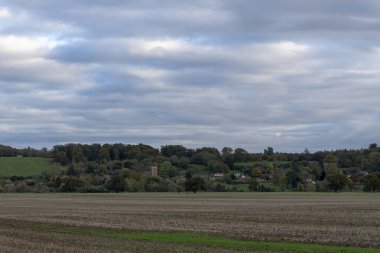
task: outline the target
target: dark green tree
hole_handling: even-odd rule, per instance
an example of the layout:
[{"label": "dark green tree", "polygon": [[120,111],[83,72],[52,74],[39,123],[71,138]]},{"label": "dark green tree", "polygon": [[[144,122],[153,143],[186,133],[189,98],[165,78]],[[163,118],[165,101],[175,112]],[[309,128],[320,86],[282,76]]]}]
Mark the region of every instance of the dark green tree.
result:
[{"label": "dark green tree", "polygon": [[67,173],[66,174],[70,176],[74,176],[78,175],[78,174],[73,165],[71,165],[67,171]]},{"label": "dark green tree", "polygon": [[78,178],[72,177],[68,177],[70,178],[64,178],[62,181],[62,183],[60,189],[61,192],[74,192],[78,190],[85,185],[85,182],[82,180]]},{"label": "dark green tree", "polygon": [[100,160],[102,160],[109,161],[110,159],[110,145],[108,144],[104,144],[101,148],[99,156]]},{"label": "dark green tree", "polygon": [[229,168],[234,169],[234,160],[233,149],[229,147],[224,147],[222,150],[222,158],[223,162],[229,166]]},{"label": "dark green tree", "polygon": [[185,190],[187,191],[191,191],[195,193],[198,191],[202,190],[206,190],[206,184],[204,179],[200,177],[193,177],[191,178],[187,178],[185,182]]},{"label": "dark green tree", "polygon": [[379,149],[378,148],[376,143],[371,143],[373,144],[370,144],[368,148],[370,150],[368,151],[375,152]]},{"label": "dark green tree", "polygon": [[161,146],[161,153],[163,156],[170,157],[174,155],[180,158],[186,156],[187,152],[187,148],[181,145],[164,145],[166,146]]},{"label": "dark green tree", "polygon": [[345,175],[337,173],[338,174],[332,174],[327,177],[328,185],[329,189],[333,190],[335,192],[341,191],[342,190],[347,186],[348,182],[348,181]]},{"label": "dark green tree", "polygon": [[364,180],[364,185],[363,190],[366,191],[371,191],[373,192],[380,191],[380,173],[374,173],[366,176]]},{"label": "dark green tree", "polygon": [[146,179],[145,186],[144,185],[145,191],[150,192],[159,192],[160,190],[160,184],[162,180],[162,178],[160,177],[150,177]]},{"label": "dark green tree", "polygon": [[105,187],[109,192],[122,192],[126,189],[127,185],[127,184],[123,176],[119,175],[114,175],[106,182]]},{"label": "dark green tree", "polygon": [[236,148],[234,152],[233,157],[235,163],[246,162],[249,158],[249,154],[246,150],[241,148]]},{"label": "dark green tree", "polygon": [[260,185],[257,181],[256,179],[252,178],[249,182],[249,190],[252,191],[260,191]]},{"label": "dark green tree", "polygon": [[274,151],[272,147],[268,147],[267,149],[264,149],[264,159],[266,160],[273,161],[273,159]]},{"label": "dark green tree", "polygon": [[169,161],[165,161],[159,168],[158,173],[160,177],[165,178],[172,178],[178,175],[178,171],[174,166],[173,167]]}]

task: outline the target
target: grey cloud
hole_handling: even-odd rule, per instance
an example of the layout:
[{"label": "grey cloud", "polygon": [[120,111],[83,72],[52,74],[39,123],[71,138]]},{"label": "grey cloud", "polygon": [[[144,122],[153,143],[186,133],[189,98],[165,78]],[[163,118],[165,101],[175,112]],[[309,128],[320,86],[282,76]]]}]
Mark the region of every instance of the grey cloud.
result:
[{"label": "grey cloud", "polygon": [[305,1],[297,0],[275,1],[159,1],[26,1],[5,1],[0,7],[9,8],[11,18],[3,17],[0,26],[0,43],[6,47],[0,48],[0,136],[3,143],[18,146],[48,146],[68,142],[141,142],[157,146],[164,144],[183,144],[191,147],[208,146],[232,146],[258,151],[269,145],[277,150],[296,151],[341,148],[362,147],[379,139],[377,129],[380,122],[378,104],[379,90],[379,17],[380,4],[376,1]]}]

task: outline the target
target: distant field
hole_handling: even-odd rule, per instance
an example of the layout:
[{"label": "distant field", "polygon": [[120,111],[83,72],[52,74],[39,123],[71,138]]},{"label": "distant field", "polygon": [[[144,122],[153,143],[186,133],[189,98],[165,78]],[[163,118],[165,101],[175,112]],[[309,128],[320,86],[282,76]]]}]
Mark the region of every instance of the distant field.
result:
[{"label": "distant field", "polygon": [[51,167],[50,160],[46,158],[30,157],[0,157],[0,177],[20,176],[24,176],[24,177],[41,175],[42,171],[50,167]]},{"label": "distant field", "polygon": [[218,252],[222,253],[253,252],[280,253],[289,252],[373,253],[380,252],[380,194],[352,193],[204,193],[197,194],[187,193],[134,193],[112,194],[0,194],[0,252],[96,252],[163,252],[167,253],[180,252]]}]

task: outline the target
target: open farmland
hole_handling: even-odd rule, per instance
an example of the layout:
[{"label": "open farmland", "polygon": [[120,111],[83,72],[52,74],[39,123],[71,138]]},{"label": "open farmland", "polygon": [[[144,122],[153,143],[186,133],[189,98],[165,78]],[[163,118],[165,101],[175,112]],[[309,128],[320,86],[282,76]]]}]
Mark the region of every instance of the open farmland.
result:
[{"label": "open farmland", "polygon": [[380,252],[380,194],[360,194],[344,193],[340,194],[276,193],[253,193],[147,194],[0,194],[0,252],[7,252],[295,252]]},{"label": "open farmland", "polygon": [[0,157],[0,177],[21,176],[25,177],[32,176],[37,176],[41,175],[43,171],[51,167],[50,159],[37,157]]}]

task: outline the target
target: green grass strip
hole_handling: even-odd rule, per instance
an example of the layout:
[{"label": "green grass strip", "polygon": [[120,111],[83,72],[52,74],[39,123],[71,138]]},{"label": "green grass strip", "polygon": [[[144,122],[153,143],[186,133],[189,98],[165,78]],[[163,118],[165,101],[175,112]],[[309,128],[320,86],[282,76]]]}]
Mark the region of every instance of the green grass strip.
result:
[{"label": "green grass strip", "polygon": [[199,234],[187,233],[168,233],[124,232],[114,232],[113,236],[124,239],[139,240],[143,240],[159,242],[171,243],[186,244],[204,246],[216,247],[232,249],[243,249],[266,250],[301,252],[308,252],[317,253],[321,252],[342,253],[379,253],[380,249],[366,248],[335,246],[312,244],[285,242],[269,242],[247,241]]},{"label": "green grass strip", "polygon": [[[124,231],[100,228],[61,226],[46,224],[36,224],[35,229],[46,231],[52,233],[58,233],[84,235],[89,235],[93,237],[103,237],[116,238],[126,240],[139,240],[157,242],[179,244],[198,246],[204,246],[229,249],[244,250],[262,250],[295,252],[314,253],[380,253],[380,248],[368,248],[326,245],[289,242],[267,242],[240,240],[197,233],[175,232],[138,232]],[[28,228],[33,229],[33,225]]]}]

